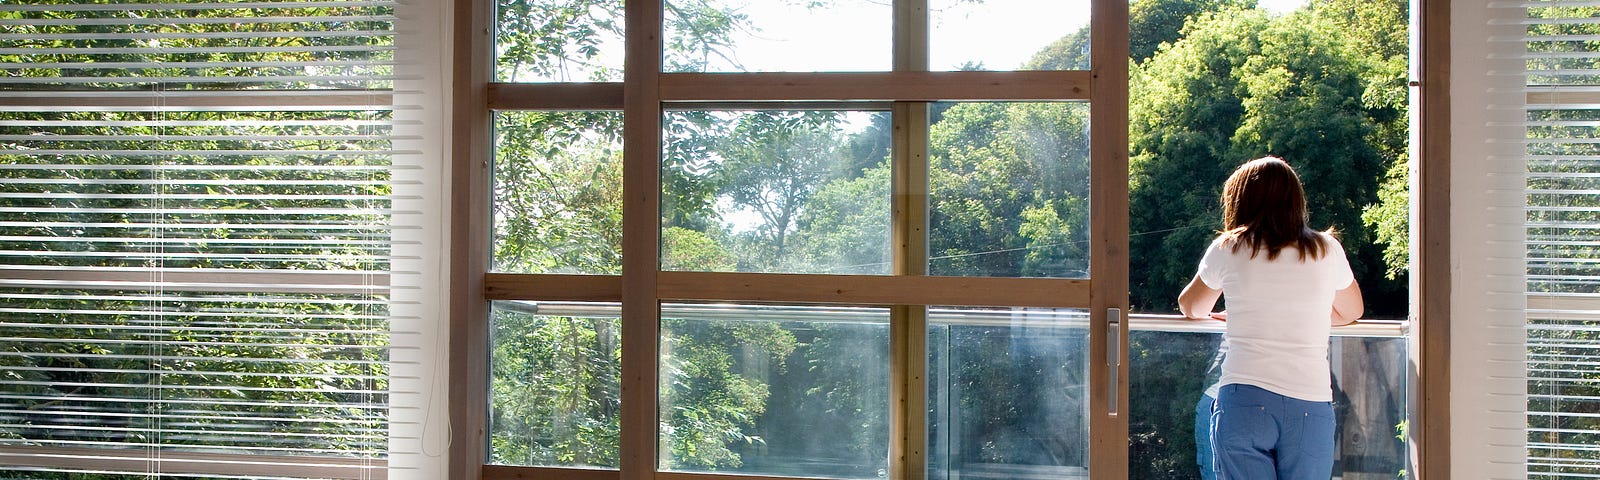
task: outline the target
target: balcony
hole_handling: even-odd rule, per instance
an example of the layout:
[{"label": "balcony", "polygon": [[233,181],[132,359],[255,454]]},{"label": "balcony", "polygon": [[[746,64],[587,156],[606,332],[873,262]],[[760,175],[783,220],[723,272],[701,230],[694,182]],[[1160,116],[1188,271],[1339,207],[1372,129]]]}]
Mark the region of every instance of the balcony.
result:
[{"label": "balcony", "polygon": [[[783,305],[671,304],[662,306],[660,469],[670,471],[842,478],[886,478],[889,434],[889,312],[886,308]],[[930,479],[1087,478],[1089,369],[1087,317],[1081,309],[979,309],[931,307],[927,318],[927,468]],[[491,464],[615,468],[616,446],[602,426],[616,424],[615,409],[588,407],[616,405],[618,307],[614,304],[495,301],[494,351],[541,355],[543,376],[516,370],[512,358],[492,358],[496,396],[491,399]],[[1129,406],[1131,478],[1197,478],[1193,413],[1224,324],[1186,321],[1176,315],[1135,315],[1131,317]],[[1395,436],[1405,423],[1407,322],[1367,321],[1335,329],[1330,348],[1339,428],[1335,478],[1393,479],[1405,468],[1406,445]],[[539,405],[508,397],[515,391],[561,391],[558,372],[581,372],[602,388],[573,391]],[[562,330],[571,343],[536,345],[525,340]]]}]

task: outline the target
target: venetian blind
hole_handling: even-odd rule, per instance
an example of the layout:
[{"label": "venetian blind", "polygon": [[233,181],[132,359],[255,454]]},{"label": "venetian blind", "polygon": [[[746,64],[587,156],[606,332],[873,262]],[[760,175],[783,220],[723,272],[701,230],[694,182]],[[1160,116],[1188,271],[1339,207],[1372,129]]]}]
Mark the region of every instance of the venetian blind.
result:
[{"label": "venetian blind", "polygon": [[1525,9],[1525,76],[1527,88],[1526,147],[1527,321],[1527,478],[1600,478],[1600,94],[1600,1],[1532,1],[1503,6]]},{"label": "venetian blind", "polygon": [[389,450],[389,412],[393,171],[394,4],[389,0],[267,1],[193,0],[8,0],[0,4],[0,469],[5,477],[57,472],[252,478],[382,478]]}]

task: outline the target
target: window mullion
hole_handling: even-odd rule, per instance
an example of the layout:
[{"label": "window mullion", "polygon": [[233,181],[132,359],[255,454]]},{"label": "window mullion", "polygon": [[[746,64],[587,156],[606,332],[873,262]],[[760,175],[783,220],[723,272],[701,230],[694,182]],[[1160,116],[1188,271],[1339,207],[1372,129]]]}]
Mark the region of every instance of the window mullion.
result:
[{"label": "window mullion", "polygon": [[[1129,13],[1128,2],[1120,0],[1095,0],[1091,8],[1091,65],[1092,75],[1090,109],[1091,140],[1090,225],[1090,278],[1093,284],[1090,314],[1090,472],[1094,479],[1123,479],[1128,477],[1128,377],[1127,353],[1128,325],[1125,316],[1112,325],[1110,311],[1128,312],[1129,226],[1128,143],[1129,120],[1128,111]],[[1109,341],[1116,341],[1120,358],[1105,363]],[[1115,328],[1117,335],[1112,339],[1107,328]]]},{"label": "window mullion", "polygon": [[663,53],[663,1],[628,2],[625,7],[626,23],[623,98],[624,123],[623,156],[622,327],[620,430],[620,471],[622,480],[645,480],[655,478],[658,458],[658,432],[660,312],[656,283],[659,271],[660,167],[662,108],[659,92]]},{"label": "window mullion", "polygon": [[[927,305],[900,305],[892,308],[890,322],[891,380],[889,478],[915,480],[926,478],[927,400]],[[893,109],[892,190],[892,266],[894,275],[926,275],[928,252],[928,158],[929,102],[896,102]],[[899,72],[927,72],[929,63],[929,19],[926,0],[896,0],[894,4],[894,71]]]}]

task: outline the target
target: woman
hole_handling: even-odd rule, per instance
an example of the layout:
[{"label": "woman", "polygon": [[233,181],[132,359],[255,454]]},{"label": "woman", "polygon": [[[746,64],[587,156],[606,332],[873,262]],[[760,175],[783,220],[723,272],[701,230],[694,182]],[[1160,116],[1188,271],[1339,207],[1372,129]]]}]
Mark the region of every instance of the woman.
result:
[{"label": "woman", "polygon": [[[1219,479],[1330,479],[1333,461],[1334,419],[1328,352],[1330,326],[1349,324],[1361,316],[1364,306],[1341,244],[1328,232],[1319,232],[1307,227],[1308,215],[1301,181],[1291,167],[1281,159],[1267,156],[1241,165],[1225,183],[1223,194],[1223,231],[1207,248],[1196,275],[1179,296],[1180,309],[1188,319],[1216,318],[1228,322],[1224,339],[1230,347],[1223,364],[1211,435]],[[1227,312],[1211,313],[1219,298],[1227,294]]]}]

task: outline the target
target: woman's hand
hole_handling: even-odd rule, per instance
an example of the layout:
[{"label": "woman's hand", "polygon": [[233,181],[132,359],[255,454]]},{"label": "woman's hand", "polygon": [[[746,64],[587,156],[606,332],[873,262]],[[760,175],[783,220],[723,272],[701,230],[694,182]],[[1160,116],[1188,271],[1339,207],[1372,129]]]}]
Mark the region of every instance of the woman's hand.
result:
[{"label": "woman's hand", "polygon": [[1228,315],[1226,311],[1219,312],[1213,312],[1209,314],[1209,318],[1221,321],[1226,322]]}]

